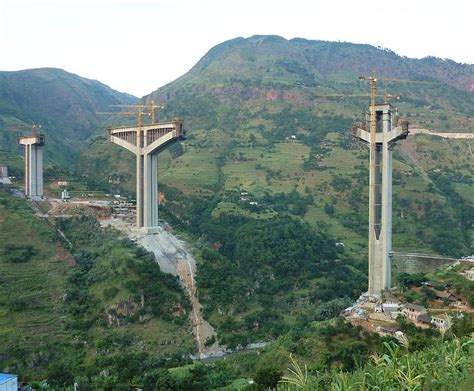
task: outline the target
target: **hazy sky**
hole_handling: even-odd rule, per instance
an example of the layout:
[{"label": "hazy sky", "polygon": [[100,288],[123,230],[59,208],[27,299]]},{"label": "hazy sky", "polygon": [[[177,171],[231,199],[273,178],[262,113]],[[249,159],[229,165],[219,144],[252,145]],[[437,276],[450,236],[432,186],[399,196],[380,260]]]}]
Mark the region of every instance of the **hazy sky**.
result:
[{"label": "hazy sky", "polygon": [[257,34],[275,34],[287,38],[302,37],[307,39],[336,40],[371,44],[389,48],[401,55],[420,58],[429,55],[452,59],[459,62],[474,63],[474,0],[401,0],[391,1],[352,0],[143,0],[92,0],[64,0],[46,1],[0,0],[0,70],[14,70],[42,67],[58,67],[85,77],[96,79],[116,89],[139,96],[146,94],[184,74],[213,46],[223,41],[240,36],[247,37]]}]

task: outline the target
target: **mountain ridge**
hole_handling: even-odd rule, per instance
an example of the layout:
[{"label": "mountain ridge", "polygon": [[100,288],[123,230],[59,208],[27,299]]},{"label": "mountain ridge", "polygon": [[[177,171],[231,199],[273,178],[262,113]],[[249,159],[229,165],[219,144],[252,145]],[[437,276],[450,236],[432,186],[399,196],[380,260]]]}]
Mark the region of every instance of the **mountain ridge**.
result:
[{"label": "mountain ridge", "polygon": [[[102,130],[105,125],[105,119],[98,116],[96,111],[109,111],[110,104],[119,104],[134,103],[138,99],[128,94],[118,92],[98,81],[85,78],[58,68],[36,68],[27,70],[13,71],[0,71],[0,146],[4,149],[14,150],[16,143],[16,134],[8,130],[12,127],[19,125],[28,125],[34,123],[42,125],[42,131],[48,137],[48,141],[53,147],[45,150],[45,158],[50,161],[56,158],[64,161],[70,155],[76,154],[83,146],[83,141],[95,133]],[[25,129],[21,133],[29,130]]]},{"label": "mountain ridge", "polygon": [[[290,58],[289,54],[294,54],[301,58],[302,54],[306,56],[306,63],[309,67],[318,68],[324,77],[334,69],[334,63],[337,59],[344,61],[339,65],[345,71],[349,70],[356,74],[371,74],[374,70],[378,76],[382,76],[386,70],[391,72],[386,76],[401,78],[413,77],[417,75],[426,78],[430,76],[434,79],[445,83],[461,90],[474,91],[474,65],[458,63],[452,60],[440,59],[430,56],[419,59],[399,55],[389,49],[376,47],[368,44],[356,44],[348,42],[338,42],[318,40],[309,40],[302,38],[294,38],[289,40],[278,36],[255,35],[248,38],[239,37],[220,43],[212,48],[191,68],[189,72],[173,82],[159,88],[164,89],[171,84],[188,78],[198,72],[204,72],[213,62],[237,51],[249,53],[249,49],[260,54],[276,49],[279,54],[287,52],[286,58]],[[362,52],[369,57],[359,63],[352,61],[360,56]],[[433,76],[433,71],[441,67],[447,75],[438,70]],[[379,56],[379,61],[372,64],[365,64],[372,61]],[[396,62],[395,66],[391,66],[387,69],[391,62]],[[320,59],[313,54],[319,54]],[[305,53],[300,53],[302,48]]]}]

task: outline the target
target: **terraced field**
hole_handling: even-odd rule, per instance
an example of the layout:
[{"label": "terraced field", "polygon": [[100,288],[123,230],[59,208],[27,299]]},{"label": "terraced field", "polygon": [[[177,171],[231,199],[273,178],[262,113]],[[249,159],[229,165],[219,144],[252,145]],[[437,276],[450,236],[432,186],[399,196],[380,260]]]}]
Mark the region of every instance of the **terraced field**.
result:
[{"label": "terraced field", "polygon": [[[51,344],[64,340],[66,333],[63,329],[61,318],[64,314],[63,302],[66,280],[70,268],[65,261],[59,258],[56,245],[57,241],[54,230],[33,214],[31,210],[19,201],[10,198],[8,210],[4,205],[0,205],[0,218],[1,222],[0,235],[0,283],[2,294],[0,298],[0,351],[4,352],[10,349],[27,349],[47,343]],[[5,244],[16,245],[28,244],[33,246],[35,253],[28,262],[10,262],[5,258]],[[3,196],[0,201],[6,200]]]}]

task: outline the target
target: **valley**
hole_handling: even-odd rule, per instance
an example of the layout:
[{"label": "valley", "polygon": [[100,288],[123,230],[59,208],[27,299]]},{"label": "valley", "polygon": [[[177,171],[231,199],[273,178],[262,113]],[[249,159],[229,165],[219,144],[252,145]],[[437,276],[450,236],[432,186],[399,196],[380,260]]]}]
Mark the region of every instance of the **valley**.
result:
[{"label": "valley", "polygon": [[[367,291],[369,149],[352,138],[351,126],[368,108],[367,96],[346,96],[367,93],[367,86],[356,79],[362,73],[430,82],[423,84],[381,82],[380,89],[402,94],[400,101],[391,102],[410,123],[410,135],[393,148],[393,251],[458,259],[472,254],[474,197],[472,66],[434,58],[412,59],[367,45],[262,36],[229,40],[211,49],[187,74],[140,99],[109,89],[106,85],[55,69],[0,73],[0,165],[8,165],[14,187],[0,186],[0,288],[4,293],[0,298],[0,370],[15,371],[27,380],[52,379],[59,388],[62,372],[70,385],[75,378],[84,389],[259,390],[248,383],[266,376],[291,374],[286,368],[296,364],[308,367],[308,389],[330,389],[350,378],[355,384],[376,371],[377,355],[386,354],[424,364],[432,356],[461,354],[463,362],[452,384],[461,387],[471,366],[467,341],[473,330],[474,283],[464,276],[470,264],[465,261],[452,270],[423,270],[414,274],[394,273],[394,294],[402,303],[428,307],[429,312],[447,314],[454,319],[445,337],[435,327],[423,328],[399,318],[381,320],[404,334],[409,342],[388,353],[397,341],[391,333],[377,332],[375,302],[363,316],[355,308],[345,320],[339,315]],[[149,104],[152,100],[164,106],[159,112],[161,121],[183,118],[187,138],[158,153],[159,234],[145,235],[133,232],[136,160],[133,154],[107,141],[106,126],[132,124],[126,117],[97,115],[96,111],[109,111],[109,105]],[[46,135],[44,180],[45,199],[32,205],[15,195],[23,184],[23,163],[11,126],[41,122]],[[425,284],[434,281],[450,284],[445,296],[456,295],[463,299],[465,317],[454,317],[459,308],[437,300]],[[238,351],[247,346],[257,348],[219,358],[224,352]],[[71,192],[71,198],[60,202],[62,189]],[[17,262],[11,260],[17,252],[28,257]],[[443,362],[436,361],[439,369],[448,372]],[[32,242],[32,247],[10,247]],[[46,90],[51,98],[41,98]]]}]

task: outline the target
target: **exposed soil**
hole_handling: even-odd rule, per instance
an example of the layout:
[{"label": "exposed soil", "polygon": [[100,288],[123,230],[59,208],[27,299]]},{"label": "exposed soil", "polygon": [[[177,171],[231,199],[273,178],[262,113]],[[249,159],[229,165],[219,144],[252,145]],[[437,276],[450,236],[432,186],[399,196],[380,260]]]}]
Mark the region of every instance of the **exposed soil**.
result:
[{"label": "exposed soil", "polygon": [[[161,270],[166,273],[169,273],[178,277],[182,285],[188,293],[192,308],[189,318],[196,341],[199,358],[206,358],[223,354],[223,349],[218,345],[215,329],[203,318],[202,306],[198,299],[197,288],[195,282],[196,266],[196,262],[189,250],[184,242],[180,240],[167,229],[160,227],[158,234],[141,234],[133,231],[133,221],[127,221],[120,218],[109,217],[101,220],[101,225],[104,226],[110,225],[127,235],[148,250],[154,253]],[[206,341],[213,339],[216,341],[211,346],[206,346]]]},{"label": "exposed soil", "polygon": [[197,289],[195,284],[196,262],[186,247],[186,245],[169,232],[164,229],[160,228],[160,233],[154,234],[136,236],[139,243],[144,247],[154,253],[162,271],[178,276],[180,281],[187,291],[192,305],[192,311],[190,315],[190,320],[196,340],[199,355],[200,359],[219,354],[223,351],[218,343],[214,342],[211,346],[206,346],[206,341],[217,337],[214,329],[204,318],[202,312],[202,307],[197,295]]}]

